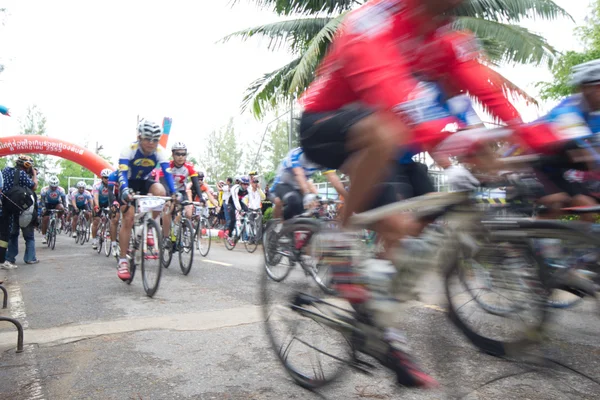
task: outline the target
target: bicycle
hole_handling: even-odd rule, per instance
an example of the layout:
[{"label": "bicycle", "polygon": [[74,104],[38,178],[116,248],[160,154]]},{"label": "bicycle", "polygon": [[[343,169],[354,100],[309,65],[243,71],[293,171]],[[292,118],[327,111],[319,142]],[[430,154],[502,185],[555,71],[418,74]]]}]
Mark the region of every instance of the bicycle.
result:
[{"label": "bicycle", "polygon": [[55,249],[56,238],[57,234],[57,214],[59,210],[52,209],[47,211],[50,213],[50,218],[49,223],[46,234],[47,245],[53,250]]},{"label": "bicycle", "polygon": [[[247,211],[249,212],[240,213],[236,212],[236,222],[234,231],[231,237],[233,243],[230,243],[227,236],[223,238],[225,246],[228,250],[233,250],[236,246],[239,240],[243,238],[244,246],[249,253],[253,253],[257,248],[259,239],[257,235],[258,228],[257,227],[256,220],[259,213],[256,211]],[[253,220],[249,219],[250,215],[254,216]]]},{"label": "bicycle", "polygon": [[[179,263],[183,275],[188,275],[192,267],[194,252],[194,235],[195,231],[190,220],[185,215],[183,211],[184,207],[194,203],[186,200],[174,207],[172,211],[170,247],[164,251],[161,259],[163,267],[169,268],[172,258],[173,252],[177,251],[179,255]],[[180,217],[179,223],[174,223],[178,214]]]},{"label": "bicycle", "polygon": [[98,246],[96,250],[99,255],[102,251],[103,246],[104,248],[105,256],[109,258],[112,248],[111,249],[110,230],[110,221],[108,216],[110,212],[110,208],[106,207],[101,209],[101,220],[98,226],[96,233],[96,237],[98,240]]},{"label": "bicycle", "polygon": [[[267,276],[277,282],[284,280],[294,267],[296,262],[300,264],[306,276],[311,276],[317,285],[326,293],[331,293],[329,278],[329,268],[321,262],[322,257],[321,246],[319,242],[319,234],[324,230],[337,228],[337,222],[328,218],[327,210],[329,205],[336,202],[328,199],[318,199],[319,206],[293,219],[282,223],[280,219],[273,219],[268,222],[263,233],[263,249]],[[287,258],[287,263],[280,267],[283,271],[279,272],[275,269],[281,262],[282,257]]]},{"label": "bicycle", "polygon": [[[262,275],[261,292],[266,331],[273,349],[289,375],[301,386],[313,389],[326,385],[340,376],[347,366],[365,373],[374,366],[358,358],[361,353],[372,357],[387,365],[383,333],[370,322],[370,317],[358,306],[352,308],[341,306],[346,301],[335,298],[323,298],[322,287],[311,285],[303,275],[288,272],[277,283],[267,274]],[[400,290],[414,280],[417,273],[436,264],[446,267],[445,280],[446,284],[460,275],[459,260],[471,258],[477,251],[476,243],[492,239],[512,244],[514,248],[521,247],[525,254],[535,256],[521,236],[514,234],[523,227],[505,227],[497,237],[494,225],[481,228],[483,215],[473,204],[465,192],[432,194],[403,201],[353,216],[350,221],[352,228],[363,229],[388,215],[411,210],[421,210],[415,214],[423,220],[434,220],[442,216],[449,220],[447,232],[441,237],[431,232],[435,245],[413,251],[408,249],[395,255],[394,265],[403,267],[396,272],[385,269],[377,262],[363,263],[360,282],[367,282],[375,296],[391,292],[395,295],[408,295]],[[529,303],[533,316],[528,321],[520,320],[517,333],[508,333],[506,337],[483,343],[483,335],[468,338],[495,354],[516,352],[537,341],[540,331],[546,320],[545,290],[523,292],[530,298],[519,298],[522,304]],[[352,265],[361,257],[356,246],[360,236],[346,234],[336,238],[335,246],[328,248],[328,255],[336,254],[333,258],[326,257],[338,271]],[[326,235],[327,226],[312,219],[299,218],[283,226],[282,231],[295,231],[299,225],[304,230],[319,229]],[[467,301],[458,308],[456,298],[446,291],[452,313],[471,302]],[[537,270],[528,278],[542,288]],[[311,344],[304,336],[318,334],[318,339]],[[466,297],[462,291],[459,296]]]},{"label": "bicycle", "polygon": [[[152,219],[151,215],[153,211],[162,211],[165,203],[172,200],[170,197],[145,195],[133,195],[133,205],[136,211],[127,255],[129,261],[131,278],[125,281],[128,285],[133,281],[137,265],[141,266],[143,286],[147,297],[153,297],[158,289],[160,282],[162,270],[161,261],[163,257],[162,237],[159,225]],[[149,264],[156,259],[157,267]],[[132,205],[128,204],[125,210]]]},{"label": "bicycle", "polygon": [[89,232],[86,232],[89,228],[87,220],[85,216],[85,211],[81,210],[79,214],[77,223],[76,228],[76,232],[77,234],[75,239],[75,243],[82,245],[88,240],[87,237],[89,234]]},{"label": "bicycle", "polygon": [[195,220],[194,231],[195,247],[203,257],[206,257],[210,249],[211,243],[211,225],[206,215],[206,208],[204,203],[200,202],[194,202],[195,211],[194,220]]}]

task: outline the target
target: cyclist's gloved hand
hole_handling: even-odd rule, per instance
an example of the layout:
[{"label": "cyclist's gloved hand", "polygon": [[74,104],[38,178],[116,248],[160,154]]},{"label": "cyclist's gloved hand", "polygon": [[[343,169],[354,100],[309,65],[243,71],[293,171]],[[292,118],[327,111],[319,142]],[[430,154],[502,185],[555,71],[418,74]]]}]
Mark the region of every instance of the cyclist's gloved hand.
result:
[{"label": "cyclist's gloved hand", "polygon": [[172,197],[177,203],[181,203],[183,201],[183,197],[182,193],[178,192],[174,193],[173,193]]},{"label": "cyclist's gloved hand", "polygon": [[307,193],[309,194],[305,194],[303,200],[303,204],[305,209],[310,208],[317,199],[317,197],[316,195],[312,193]]},{"label": "cyclist's gloved hand", "polygon": [[460,165],[453,165],[445,170],[445,173],[448,178],[448,182],[452,190],[461,191],[468,191],[476,188],[481,184],[467,169]]},{"label": "cyclist's gloved hand", "polygon": [[127,188],[123,190],[121,194],[121,198],[123,202],[128,202],[126,203],[133,201],[133,196],[129,188]]},{"label": "cyclist's gloved hand", "polygon": [[118,209],[120,208],[120,205],[118,201],[113,201],[112,206],[113,208]]},{"label": "cyclist's gloved hand", "polygon": [[97,215],[99,213],[100,209],[100,207],[98,206],[94,206],[94,211]]}]

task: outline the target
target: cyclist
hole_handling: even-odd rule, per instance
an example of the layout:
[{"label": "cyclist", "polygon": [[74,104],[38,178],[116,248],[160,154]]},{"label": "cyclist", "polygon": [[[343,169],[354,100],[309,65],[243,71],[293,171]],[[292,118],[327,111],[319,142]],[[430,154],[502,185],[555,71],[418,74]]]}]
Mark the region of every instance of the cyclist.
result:
[{"label": "cyclist", "polygon": [[[542,119],[553,126],[560,136],[567,139],[575,139],[575,142],[568,146],[569,152],[576,156],[580,155],[584,157],[591,155],[592,162],[597,168],[600,163],[600,158],[592,146],[600,144],[600,93],[600,58],[574,67],[570,80],[577,93],[563,100]],[[537,201],[551,209],[550,218],[557,217],[560,213],[560,207],[566,205],[583,207],[596,205],[597,201],[584,182],[594,175],[595,171],[586,171],[588,168],[585,162],[579,162],[574,165],[569,158],[562,163],[547,164],[536,169],[536,175],[544,187],[545,195]],[[582,214],[582,219],[591,222],[595,221],[595,214]]]},{"label": "cyclist", "polygon": [[[316,199],[318,192],[315,186],[307,180],[323,168],[309,160],[306,156],[302,148],[295,148],[290,151],[282,161],[279,166],[271,190],[272,200],[275,206],[274,217],[287,220],[303,213]],[[344,186],[340,184],[337,174],[327,171],[326,176],[337,191]],[[345,191],[339,194],[344,195]]]},{"label": "cyclist", "polygon": [[42,232],[43,238],[42,243],[47,244],[46,233],[49,221],[49,210],[58,209],[58,217],[62,218],[63,213],[66,208],[66,194],[64,189],[58,185],[60,182],[57,176],[51,176],[48,181],[49,185],[41,189],[40,200],[42,204]]},{"label": "cyclist", "polygon": [[249,178],[245,177],[236,178],[236,184],[231,187],[228,207],[229,211],[229,223],[227,240],[232,245],[234,244],[232,236],[235,226],[237,220],[236,215],[236,210],[241,215],[249,210],[248,208],[242,200],[248,193]]},{"label": "cyclist", "polygon": [[[154,122],[142,120],[138,126],[137,140],[123,149],[119,157],[119,171],[120,195],[123,202],[128,203],[133,201],[133,195],[137,192],[143,195],[149,194],[160,196],[166,196],[165,186],[149,179],[152,170],[159,166],[162,170],[169,190],[175,200],[181,200],[181,194],[176,191],[172,175],[169,170],[169,162],[164,148],[158,144],[162,134],[162,128]],[[122,225],[119,233],[120,243],[120,257],[117,275],[121,280],[127,280],[131,278],[127,256],[128,246],[134,221],[134,207],[122,207]],[[171,223],[171,217],[169,213],[164,213],[162,218],[163,234],[166,243],[169,238],[169,231]],[[157,218],[159,213],[155,212],[152,217]]]},{"label": "cyclist", "polygon": [[[353,213],[364,211],[377,198],[379,185],[392,168],[400,146],[418,152],[430,149],[448,136],[441,130],[458,120],[438,105],[433,92],[419,81],[436,81],[450,97],[465,91],[476,97],[493,116],[509,124],[521,123],[520,116],[502,92],[502,77],[479,62],[479,51],[475,40],[469,33],[453,31],[449,12],[463,0],[372,0],[349,14],[341,31],[334,39],[318,70],[316,78],[301,98],[304,108],[300,124],[300,140],[306,156],[312,161],[329,169],[341,169],[349,174],[351,181],[361,183],[351,185],[342,217],[344,225]],[[384,332],[389,345],[388,354],[400,384],[425,387],[435,385],[435,381],[417,367],[408,355],[405,342],[397,331],[390,327],[390,315],[379,318],[377,324]],[[403,234],[407,227],[402,215],[398,215],[380,222],[373,228],[383,233]]]},{"label": "cyclist", "polygon": [[[208,190],[208,187],[203,183],[204,175],[202,172],[198,173],[191,162],[187,162],[187,146],[181,142],[176,142],[171,147],[173,160],[170,163],[170,169],[172,174],[176,189],[181,195],[182,199],[191,201],[194,199],[188,196],[186,183],[189,179],[192,185],[192,189],[198,194],[204,192],[208,192],[211,198],[214,199]],[[188,205],[183,209],[187,218],[192,218],[193,205]],[[160,178],[163,178],[164,174],[161,170]]]},{"label": "cyclist", "polygon": [[80,212],[84,211],[83,212],[85,217],[89,220],[91,210],[93,205],[92,196],[90,192],[86,190],[86,185],[84,181],[79,181],[76,186],[76,191],[72,192],[71,197],[71,204],[73,208],[72,225],[73,237],[77,236],[76,228]]},{"label": "cyclist", "polygon": [[92,193],[93,197],[93,205],[94,203],[93,212],[94,216],[93,220],[92,237],[92,245],[93,249],[97,249],[98,245],[98,239],[96,236],[97,230],[100,223],[100,209],[109,207],[108,194],[109,194],[108,179],[113,170],[106,168],[101,171],[101,181],[93,185]]}]

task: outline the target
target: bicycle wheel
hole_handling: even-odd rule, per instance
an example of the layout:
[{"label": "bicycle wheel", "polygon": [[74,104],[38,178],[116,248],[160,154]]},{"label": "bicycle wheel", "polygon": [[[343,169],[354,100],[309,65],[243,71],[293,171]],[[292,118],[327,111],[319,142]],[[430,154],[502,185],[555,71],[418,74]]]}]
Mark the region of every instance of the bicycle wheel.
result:
[{"label": "bicycle wheel", "polygon": [[178,237],[177,242],[179,257],[179,261],[181,270],[184,275],[188,275],[191,269],[193,261],[194,253],[194,230],[191,221],[185,219],[182,223]]},{"label": "bicycle wheel", "polygon": [[247,237],[247,239],[244,244],[244,245],[246,249],[249,253],[253,253],[256,249],[258,245],[258,242],[256,232],[257,232],[256,227],[255,221],[251,221],[246,225],[245,229]]},{"label": "bicycle wheel", "polygon": [[161,238],[160,228],[154,219],[147,219],[142,234],[142,239],[140,244],[142,277],[144,289],[148,297],[153,297],[159,286],[162,270],[161,264],[163,249],[161,245]]},{"label": "bicycle wheel", "polygon": [[104,242],[104,240],[105,222],[103,221],[102,220],[98,227],[96,234],[97,241],[98,241],[96,250],[99,255],[101,253]]},{"label": "bicycle wheel", "polygon": [[[301,269],[297,268],[280,282],[273,281],[267,274],[262,274],[260,284],[262,309],[266,333],[272,348],[285,370],[300,386],[310,389],[322,387],[339,378],[353,358],[349,338],[352,331],[352,312],[338,307],[346,302],[338,302],[334,299],[322,302],[318,297],[324,294]],[[303,299],[310,299],[315,301],[300,301]]]},{"label": "bicycle wheel", "polygon": [[46,236],[47,246],[50,247],[51,247],[51,229],[53,222],[54,221],[50,220],[50,223],[48,227],[46,232]]},{"label": "bicycle wheel", "polygon": [[228,239],[228,236],[224,236],[223,241],[226,248],[226,249],[231,251],[232,250],[236,247],[238,241],[237,228],[238,227],[236,227],[231,237],[233,243],[230,243]]},{"label": "bicycle wheel", "polygon": [[110,234],[110,223],[108,222],[105,224],[109,226],[107,228],[106,230],[105,228],[103,242],[104,240],[104,248],[105,256],[108,257],[110,256],[112,250],[112,246]]},{"label": "bicycle wheel", "polygon": [[49,228],[50,230],[50,236],[48,242],[49,247],[53,250],[55,249],[56,239],[57,232],[56,231],[55,225],[55,221],[51,221]]},{"label": "bicycle wheel", "polygon": [[286,244],[280,242],[280,234],[282,227],[280,220],[273,220],[268,223],[263,235],[263,250],[265,262],[265,269],[268,276],[274,281],[279,282],[285,278],[293,266],[287,259],[282,263],[283,256],[280,247]]},{"label": "bicycle wheel", "polygon": [[85,234],[85,242],[89,242],[90,238],[91,228],[89,221],[88,222],[86,217],[85,222],[85,226],[84,230]]},{"label": "bicycle wheel", "polygon": [[206,257],[210,249],[211,243],[211,234],[210,229],[208,226],[208,221],[203,218],[199,218],[196,223],[195,234],[195,238],[196,248],[203,257]]},{"label": "bicycle wheel", "polygon": [[[540,278],[541,271],[545,266],[526,241],[515,239],[510,242],[511,262],[519,262],[519,268],[504,269],[501,281],[494,285],[493,298],[488,286],[479,289],[474,285],[469,286],[468,282],[477,277],[469,266],[474,261],[460,254],[460,245],[454,246],[458,250],[453,254],[445,275],[445,285],[446,295],[449,306],[449,316],[454,325],[477,347],[488,354],[499,357],[520,355],[531,345],[539,343],[543,327],[548,315],[548,291],[544,286]],[[496,243],[495,247],[498,252],[506,251],[506,247]],[[476,299],[482,294],[487,297],[484,302]],[[492,265],[492,269],[502,269],[503,265]],[[492,299],[497,300],[500,306],[492,306]],[[498,259],[506,261],[506,257],[499,257]]]}]

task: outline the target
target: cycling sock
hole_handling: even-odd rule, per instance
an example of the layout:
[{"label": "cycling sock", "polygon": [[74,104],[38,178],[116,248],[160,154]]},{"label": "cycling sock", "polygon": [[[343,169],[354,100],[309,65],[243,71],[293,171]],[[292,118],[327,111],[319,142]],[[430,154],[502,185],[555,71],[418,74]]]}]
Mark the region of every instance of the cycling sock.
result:
[{"label": "cycling sock", "polygon": [[120,258],[119,260],[119,264],[123,263],[124,262],[128,262],[127,258]]}]

